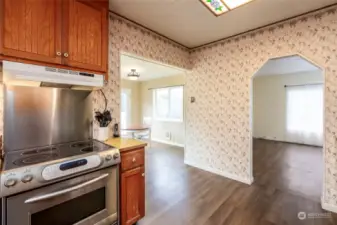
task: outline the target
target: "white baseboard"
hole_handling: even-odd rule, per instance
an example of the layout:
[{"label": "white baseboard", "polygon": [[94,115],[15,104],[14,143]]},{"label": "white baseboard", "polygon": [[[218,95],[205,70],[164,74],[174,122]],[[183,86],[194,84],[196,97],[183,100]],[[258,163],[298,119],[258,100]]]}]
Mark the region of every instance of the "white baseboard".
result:
[{"label": "white baseboard", "polygon": [[253,183],[254,179],[253,177],[249,178],[245,178],[234,175],[229,173],[212,168],[205,166],[201,166],[194,163],[190,161],[186,160],[184,160],[184,163],[190,166],[191,166],[207,171],[224,177],[241,182],[247,184],[251,185]]},{"label": "white baseboard", "polygon": [[331,212],[337,213],[337,206],[335,205],[333,205],[325,203],[322,201],[321,205],[323,209]]},{"label": "white baseboard", "polygon": [[151,140],[155,142],[166,144],[175,146],[184,148],[185,147],[184,144],[175,143],[170,141],[161,140],[152,138]]}]

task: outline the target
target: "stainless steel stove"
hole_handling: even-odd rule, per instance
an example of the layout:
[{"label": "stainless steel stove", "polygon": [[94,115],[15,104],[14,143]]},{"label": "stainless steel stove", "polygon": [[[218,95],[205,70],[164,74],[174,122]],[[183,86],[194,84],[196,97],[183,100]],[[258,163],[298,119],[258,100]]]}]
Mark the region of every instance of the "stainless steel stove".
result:
[{"label": "stainless steel stove", "polygon": [[120,160],[119,150],[96,140],[87,140],[89,141],[84,141],[64,143],[50,146],[46,146],[20,150],[10,152],[5,154],[3,171],[0,176],[1,192],[0,197],[3,197],[42,186],[59,179],[69,176],[74,175],[92,170],[100,169],[118,164]]},{"label": "stainless steel stove", "polygon": [[91,225],[95,224],[106,225],[117,224],[119,219],[118,212],[118,193],[119,176],[118,165],[120,161],[120,155],[119,150],[102,142],[92,139],[92,122],[93,114],[91,92],[60,89],[5,86],[4,103],[5,107],[4,126],[4,156],[0,176],[0,196],[2,200],[2,225],[44,225],[48,224],[67,225],[73,224],[80,225]]}]

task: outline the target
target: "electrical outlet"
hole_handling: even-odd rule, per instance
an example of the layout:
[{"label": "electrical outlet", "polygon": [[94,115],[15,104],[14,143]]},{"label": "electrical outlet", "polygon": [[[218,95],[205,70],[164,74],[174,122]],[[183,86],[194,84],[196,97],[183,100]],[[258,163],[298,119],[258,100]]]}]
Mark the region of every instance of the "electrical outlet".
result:
[{"label": "electrical outlet", "polygon": [[166,138],[167,140],[171,140],[171,132],[166,132]]}]

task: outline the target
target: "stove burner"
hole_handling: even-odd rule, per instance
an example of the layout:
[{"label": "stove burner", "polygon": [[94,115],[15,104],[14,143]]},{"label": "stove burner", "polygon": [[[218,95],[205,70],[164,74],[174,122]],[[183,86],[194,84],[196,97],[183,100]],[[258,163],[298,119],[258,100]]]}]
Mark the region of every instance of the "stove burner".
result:
[{"label": "stove burner", "polygon": [[55,147],[43,147],[45,148],[35,149],[23,152],[22,155],[27,155],[36,154],[48,152],[54,152],[58,149]]},{"label": "stove burner", "polygon": [[89,147],[92,146],[92,142],[88,141],[84,142],[80,142],[72,144],[71,143],[71,147],[75,148],[79,147],[77,148],[81,148],[89,146]]},{"label": "stove burner", "polygon": [[81,151],[84,152],[91,152],[96,151],[99,149],[95,146],[87,146],[89,147],[82,148]]},{"label": "stove burner", "polygon": [[14,164],[19,166],[35,164],[43,162],[50,160],[54,159],[53,158],[58,156],[58,154],[54,153],[50,154],[42,154],[34,155],[18,159],[13,162]]}]

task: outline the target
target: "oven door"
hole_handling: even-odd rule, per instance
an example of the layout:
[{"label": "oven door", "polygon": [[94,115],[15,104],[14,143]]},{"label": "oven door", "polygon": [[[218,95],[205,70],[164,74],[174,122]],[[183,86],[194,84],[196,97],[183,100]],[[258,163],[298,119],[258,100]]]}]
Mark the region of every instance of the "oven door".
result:
[{"label": "oven door", "polygon": [[116,166],[83,175],[63,181],[44,187],[6,198],[6,205],[7,225],[94,225],[106,225],[117,224],[118,220],[118,213],[117,209],[118,199],[117,200],[118,192],[117,168]]}]

